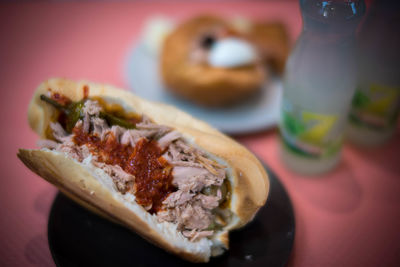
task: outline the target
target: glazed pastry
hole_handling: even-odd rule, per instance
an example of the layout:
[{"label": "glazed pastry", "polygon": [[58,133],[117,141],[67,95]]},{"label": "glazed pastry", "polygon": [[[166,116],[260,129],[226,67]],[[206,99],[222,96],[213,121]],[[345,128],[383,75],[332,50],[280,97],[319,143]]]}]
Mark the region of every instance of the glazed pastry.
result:
[{"label": "glazed pastry", "polygon": [[261,61],[258,50],[238,31],[227,22],[219,18],[208,16],[201,16],[189,20],[180,25],[164,39],[161,55],[161,75],[167,89],[179,96],[205,106],[223,106],[232,104],[244,99],[258,91],[266,79],[266,73]]},{"label": "glazed pastry", "polygon": [[269,66],[275,73],[282,74],[284,70],[286,61],[290,50],[290,44],[288,35],[285,27],[282,23],[278,22],[261,22],[252,24],[249,32],[248,30],[249,39],[255,44],[256,44],[267,66]]}]

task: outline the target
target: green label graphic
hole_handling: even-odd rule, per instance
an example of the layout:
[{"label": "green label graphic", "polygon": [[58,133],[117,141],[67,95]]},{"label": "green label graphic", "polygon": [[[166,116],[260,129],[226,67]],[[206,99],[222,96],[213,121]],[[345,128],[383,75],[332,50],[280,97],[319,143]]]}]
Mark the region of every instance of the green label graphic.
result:
[{"label": "green label graphic", "polygon": [[316,113],[294,107],[286,102],[283,109],[282,114],[281,134],[284,145],[293,152],[308,157],[318,158],[331,156],[337,153],[340,149],[342,138],[342,134],[338,127],[338,116],[333,114],[326,114]]},{"label": "green label graphic", "polygon": [[352,107],[349,116],[351,122],[358,125],[378,130],[385,130],[394,126],[396,122],[399,113],[400,93],[400,88],[393,87],[374,84],[370,84],[372,85],[364,87],[362,86],[358,87],[352,101]]}]

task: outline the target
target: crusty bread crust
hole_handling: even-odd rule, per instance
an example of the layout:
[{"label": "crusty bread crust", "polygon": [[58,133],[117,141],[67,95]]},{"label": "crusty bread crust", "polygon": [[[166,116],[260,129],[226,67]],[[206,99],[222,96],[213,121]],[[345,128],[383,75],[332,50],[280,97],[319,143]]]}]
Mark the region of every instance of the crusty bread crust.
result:
[{"label": "crusty bread crust", "polygon": [[[119,90],[110,86],[84,81],[75,82],[63,79],[52,79],[42,83],[36,91],[30,104],[28,112],[28,120],[31,128],[43,138],[46,138],[46,130],[55,111],[54,108],[40,100],[40,94],[47,94],[49,90],[60,93],[75,101],[82,99],[85,85],[89,88],[89,97],[99,96],[122,105],[125,109],[146,115],[156,123],[169,126],[181,132],[188,141],[201,148],[228,165],[228,172],[232,188],[232,195],[230,209],[235,214],[231,224],[226,227],[226,231],[241,227],[252,219],[260,207],[265,203],[269,190],[269,182],[268,177],[263,167],[256,157],[240,144],[208,125],[173,107],[144,100],[124,90]],[[115,199],[107,189],[94,178],[94,174],[77,161],[68,158],[63,154],[42,150],[20,150],[18,156],[29,168],[77,200],[81,200],[80,204],[86,203],[87,207],[104,215],[134,230],[153,243],[190,261],[207,261],[211,253],[200,250],[196,252],[177,246],[153,229],[146,221]],[[220,242],[228,246],[228,240],[227,235],[221,234]]]},{"label": "crusty bread crust", "polygon": [[233,32],[235,30],[227,24],[225,21],[219,18],[211,16],[200,16],[183,23],[176,28],[172,33],[168,35],[163,43],[160,64],[160,72],[164,82],[168,89],[178,95],[199,104],[207,106],[221,106],[233,104],[240,101],[259,90],[266,78],[266,73],[260,64],[256,64],[237,68],[218,68],[210,66],[206,64],[194,64],[190,59],[190,53],[196,40],[201,34],[217,27],[223,27],[228,29]]},{"label": "crusty bread crust", "polygon": [[168,234],[160,234],[155,228],[150,226],[143,217],[133,212],[112,195],[106,186],[105,188],[97,179],[93,178],[93,173],[74,160],[67,157],[63,154],[50,151],[34,150],[25,150],[21,149],[18,155],[21,160],[33,171],[45,179],[59,188],[74,200],[97,213],[100,211],[103,216],[124,225],[140,234],[143,237],[154,244],[163,248],[181,257],[194,262],[206,262],[210,256],[210,251],[206,249],[196,251],[194,243],[192,248],[185,247],[181,249],[168,239]]}]

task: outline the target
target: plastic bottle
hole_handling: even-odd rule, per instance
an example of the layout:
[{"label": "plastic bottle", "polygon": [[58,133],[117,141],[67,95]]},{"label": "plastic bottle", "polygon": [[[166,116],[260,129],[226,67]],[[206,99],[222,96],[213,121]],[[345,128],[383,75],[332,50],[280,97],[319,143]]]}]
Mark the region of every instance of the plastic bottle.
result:
[{"label": "plastic bottle", "polygon": [[352,106],[349,115],[349,124],[346,133],[349,140],[355,143],[369,146],[381,144],[390,138],[396,129],[400,105],[400,35],[399,31],[400,27],[400,2],[389,0],[378,0],[373,3],[367,16],[361,28],[357,41],[357,67],[358,73],[357,78],[356,92],[352,102]]},{"label": "plastic bottle", "polygon": [[285,73],[280,126],[282,141],[281,157],[287,166],[297,172],[307,174],[317,174],[327,171],[335,166],[339,159],[345,125],[350,104],[355,88],[355,64],[354,57],[355,31],[365,11],[365,4],[363,0],[331,0],[327,1],[317,0],[299,0],[303,18],[303,30],[288,60]]}]

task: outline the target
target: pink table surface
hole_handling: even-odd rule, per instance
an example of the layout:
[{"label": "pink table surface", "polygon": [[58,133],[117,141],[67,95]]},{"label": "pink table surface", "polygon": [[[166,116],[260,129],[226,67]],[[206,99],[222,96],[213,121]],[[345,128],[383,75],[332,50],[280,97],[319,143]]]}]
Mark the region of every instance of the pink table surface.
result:
[{"label": "pink table surface", "polygon": [[[47,221],[50,207],[57,190],[29,171],[16,157],[17,148],[34,148],[37,137],[28,127],[26,117],[27,106],[34,89],[43,80],[56,75],[76,79],[82,78],[127,87],[123,77],[124,59],[137,38],[143,21],[152,14],[164,14],[182,18],[199,12],[220,10],[224,14],[243,14],[258,18],[283,19],[288,26],[293,40],[301,31],[301,19],[297,1],[227,2],[157,2],[146,3],[138,2],[33,3],[0,5],[0,76],[1,108],[0,125],[4,125],[1,130],[0,231],[0,266],[54,266],[47,242]],[[398,130],[392,141],[378,149],[359,149],[347,144],[344,148],[343,159],[335,171],[321,177],[309,178],[297,175],[284,168],[277,157],[278,139],[276,130],[236,138],[253,151],[274,170],[286,187],[293,202],[296,221],[296,231],[294,248],[288,266],[399,266],[400,252],[398,243],[400,239],[399,223],[400,213],[400,162],[399,158],[400,136]]]}]

